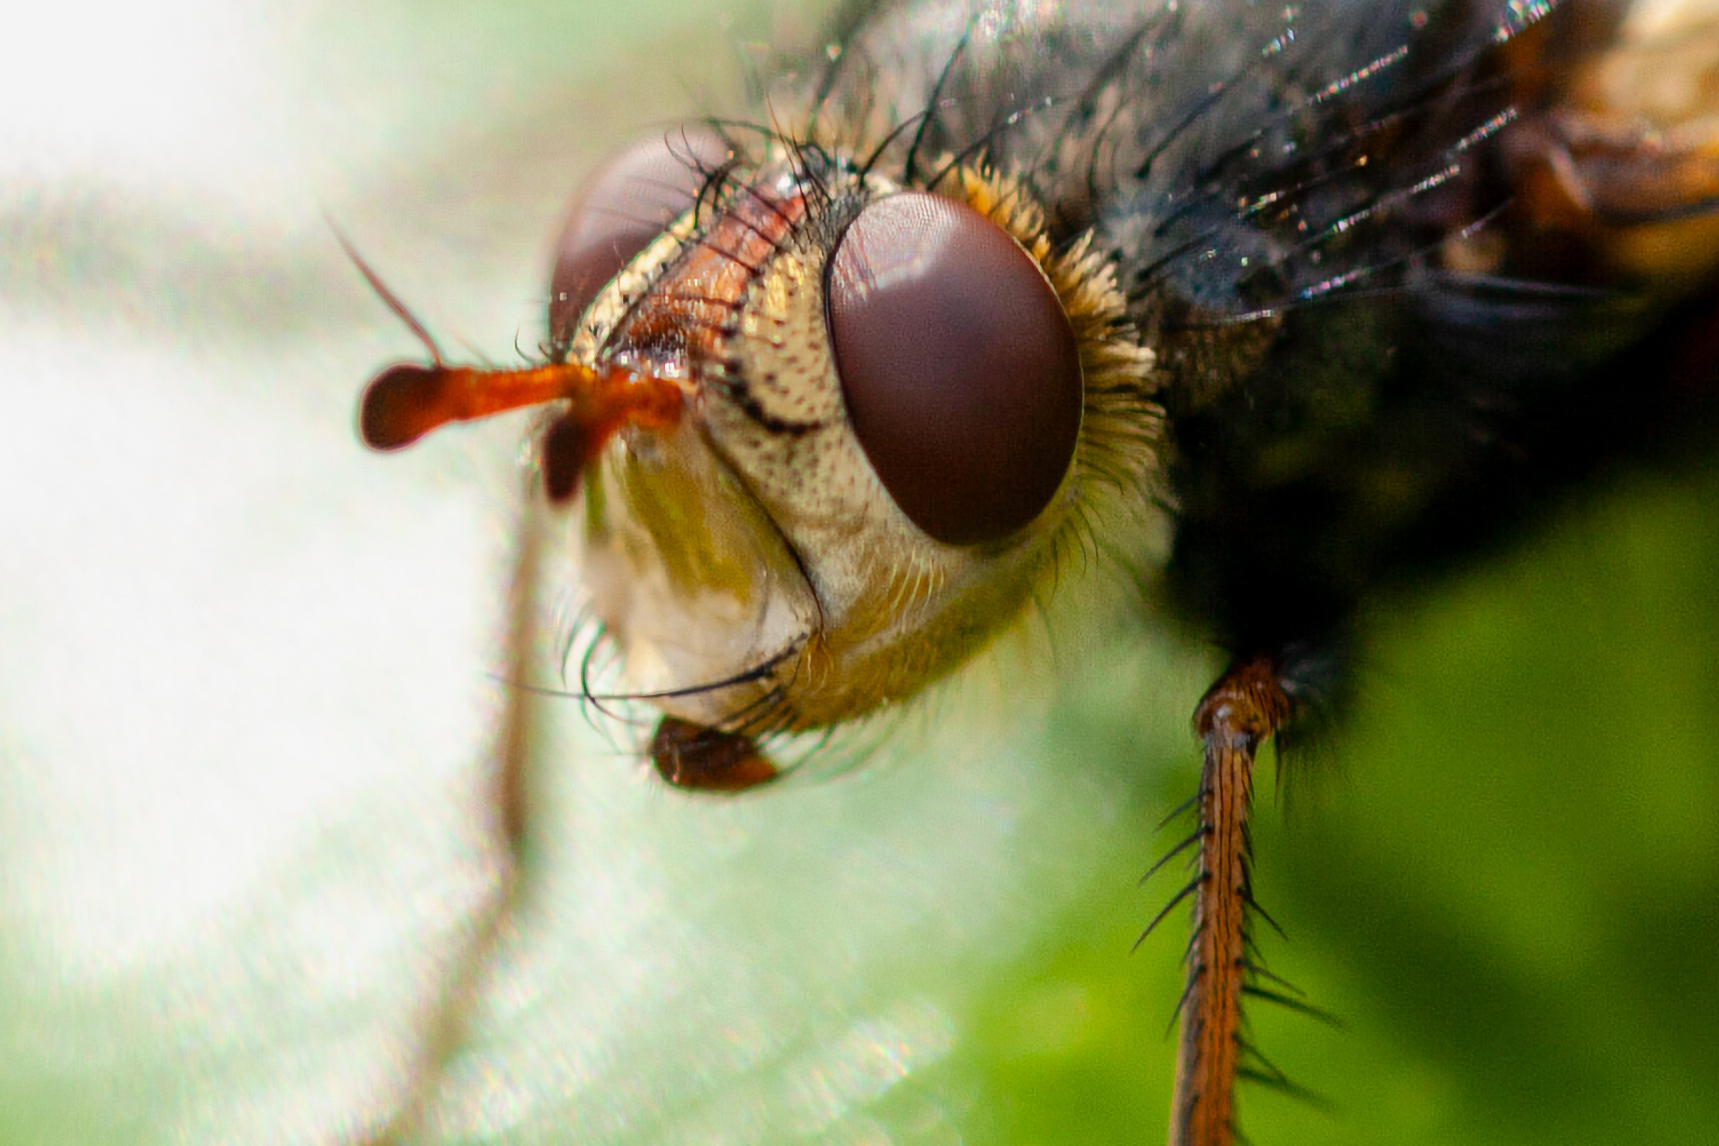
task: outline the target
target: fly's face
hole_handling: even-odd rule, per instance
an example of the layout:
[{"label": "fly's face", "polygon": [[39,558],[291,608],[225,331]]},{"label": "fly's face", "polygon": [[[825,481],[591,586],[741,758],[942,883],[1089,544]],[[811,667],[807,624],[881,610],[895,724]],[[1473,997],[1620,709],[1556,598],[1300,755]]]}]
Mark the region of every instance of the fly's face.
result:
[{"label": "fly's face", "polygon": [[622,691],[661,710],[649,755],[667,780],[685,787],[736,791],[776,777],[768,737],[840,727],[918,694],[1005,631],[1050,591],[1068,554],[1095,548],[1135,565],[1148,557],[1159,505],[1173,506],[1163,602],[1234,655],[1194,714],[1203,760],[1193,831],[1164,858],[1188,856],[1189,878],[1147,932],[1186,899],[1193,915],[1169,1135],[1174,1146],[1232,1146],[1239,1079],[1293,1086],[1246,1038],[1244,999],[1287,1002],[1254,944],[1249,821],[1256,751],[1334,711],[1359,610],[1381,586],[1491,544],[1526,508],[1656,436],[1684,390],[1711,391],[1719,168],[1712,124],[1715,27],[1643,56],[1612,3],[1367,4],[941,4],[883,0],[830,42],[825,75],[804,92],[805,130],[677,131],[625,152],[589,184],[569,216],[552,285],[549,363],[509,372],[409,365],[383,372],[364,397],[363,430],[372,446],[399,447],[440,422],[547,403],[536,461],[549,502],[572,508],[591,611],[618,656]]},{"label": "fly's face", "polygon": [[[1152,354],[1140,348],[1107,264],[1080,245],[1054,254],[1038,209],[1018,186],[975,165],[953,165],[919,188],[867,170],[850,152],[768,143],[753,157],[708,131],[674,135],[624,152],[578,199],[563,238],[552,293],[552,365],[510,374],[467,373],[466,388],[564,401],[543,430],[539,461],[549,499],[565,503],[579,490],[584,577],[593,613],[619,653],[625,693],[650,699],[664,713],[650,754],[672,783],[719,790],[747,787],[777,774],[756,746],[760,736],[835,727],[917,694],[1005,630],[1047,586],[1059,556],[1082,543],[1081,529],[1125,503],[1137,518],[1153,467]],[[366,437],[378,445],[404,444],[394,424],[412,422],[453,370],[441,366],[385,371],[365,398]],[[658,189],[662,216],[690,203],[654,228],[640,225],[639,187]]]}]

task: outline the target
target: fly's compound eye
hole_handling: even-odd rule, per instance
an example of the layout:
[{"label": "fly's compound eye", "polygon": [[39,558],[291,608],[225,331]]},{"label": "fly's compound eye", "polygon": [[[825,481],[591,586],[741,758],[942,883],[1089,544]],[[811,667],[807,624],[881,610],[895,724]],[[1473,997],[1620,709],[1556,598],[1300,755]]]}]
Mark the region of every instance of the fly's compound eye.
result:
[{"label": "fly's compound eye", "polygon": [[564,346],[573,339],[575,324],[602,288],[682,213],[692,207],[709,171],[726,161],[729,148],[715,132],[703,127],[689,127],[638,141],[610,159],[587,180],[577,194],[556,245],[556,260],[551,283],[549,325],[552,343]]},{"label": "fly's compound eye", "polygon": [[1068,472],[1077,442],[1084,399],[1078,344],[1059,298],[1035,260],[1000,226],[965,204],[927,193],[903,192],[869,204],[848,228],[830,261],[827,296],[828,322],[843,391],[854,432],[883,485],[907,517],[937,541],[957,545],[999,540],[1026,526],[1046,508]]}]

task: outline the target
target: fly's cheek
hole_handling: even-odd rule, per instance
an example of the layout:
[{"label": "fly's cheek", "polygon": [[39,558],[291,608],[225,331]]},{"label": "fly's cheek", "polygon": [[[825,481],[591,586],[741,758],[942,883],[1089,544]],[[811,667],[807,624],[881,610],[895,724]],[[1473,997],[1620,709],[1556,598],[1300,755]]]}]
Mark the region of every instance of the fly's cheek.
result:
[{"label": "fly's cheek", "polygon": [[549,327],[552,342],[563,346],[572,340],[576,323],[602,288],[671,223],[692,206],[709,172],[728,160],[728,147],[713,130],[694,126],[641,140],[612,157],[587,180],[575,197],[557,244],[550,296]]},{"label": "fly's cheek", "polygon": [[904,191],[869,204],[847,229],[830,261],[827,291],[828,322],[843,393],[856,436],[884,487],[909,519],[937,541],[957,545],[999,540],[1027,526],[1048,506],[1070,468],[1079,433],[1084,394],[1078,344],[1059,299],[1037,263],[1006,231],[969,206],[931,194]]}]

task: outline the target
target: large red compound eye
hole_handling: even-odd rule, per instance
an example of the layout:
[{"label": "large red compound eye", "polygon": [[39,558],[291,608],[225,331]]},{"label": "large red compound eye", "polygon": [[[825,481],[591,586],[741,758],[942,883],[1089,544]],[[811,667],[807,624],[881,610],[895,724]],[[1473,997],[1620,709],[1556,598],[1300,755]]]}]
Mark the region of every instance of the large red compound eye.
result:
[{"label": "large red compound eye", "polygon": [[610,159],[588,178],[577,193],[557,243],[549,306],[549,327],[552,343],[563,346],[572,340],[578,320],[601,289],[676,218],[693,205],[709,171],[728,160],[729,147],[712,129],[691,125],[638,141]]},{"label": "large red compound eye", "polygon": [[827,293],[828,320],[843,391],[854,431],[883,485],[909,519],[937,541],[959,545],[1002,539],[1027,525],[1045,509],[1069,470],[1078,437],[1084,397],[1077,342],[1058,297],[1035,260],[1003,229],[966,204],[925,193],[903,192],[868,205],[844,233],[831,261]]}]

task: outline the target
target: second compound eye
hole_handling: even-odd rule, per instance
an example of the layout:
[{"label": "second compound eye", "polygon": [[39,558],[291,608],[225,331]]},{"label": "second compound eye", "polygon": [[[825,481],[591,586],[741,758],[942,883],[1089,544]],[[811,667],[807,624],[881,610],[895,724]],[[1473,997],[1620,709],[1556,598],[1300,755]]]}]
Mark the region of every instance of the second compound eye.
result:
[{"label": "second compound eye", "polygon": [[967,205],[928,193],[904,192],[868,204],[843,235],[830,263],[827,294],[828,321],[843,393],[856,436],[885,488],[908,518],[933,538],[951,545],[999,540],[1026,526],[1046,508],[1067,474],[1077,444],[1084,396],[1078,344],[1060,300],[1036,261],[1001,227]]},{"label": "second compound eye", "polygon": [[612,157],[587,179],[576,195],[556,247],[556,260],[551,283],[549,326],[551,341],[562,346],[572,340],[574,326],[600,290],[676,218],[692,207],[709,171],[726,161],[729,147],[713,130],[692,125],[638,141]]}]

